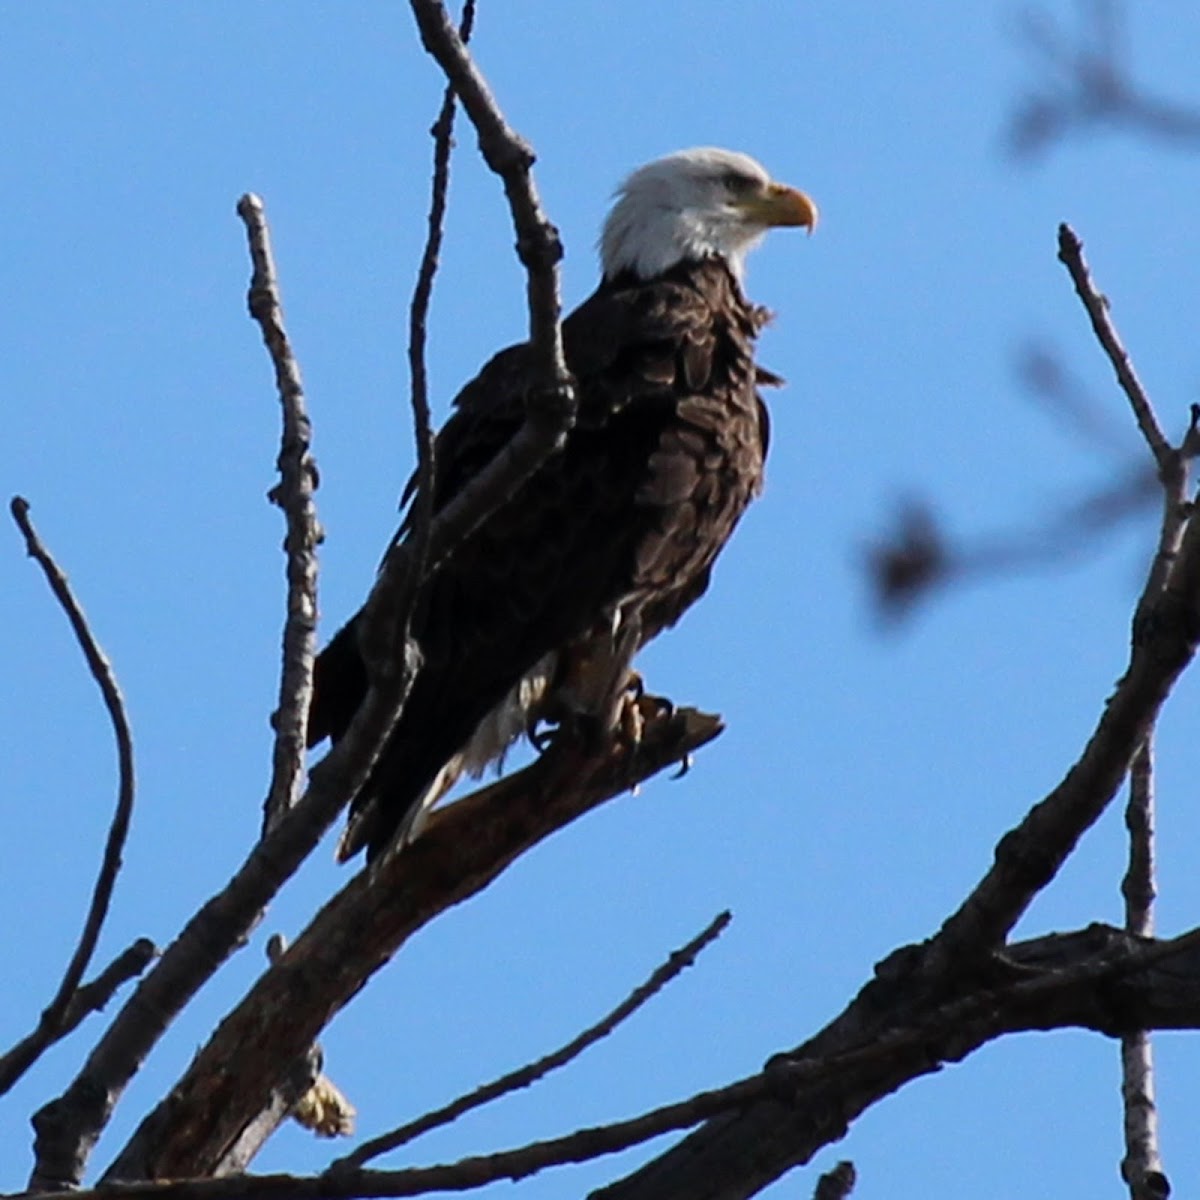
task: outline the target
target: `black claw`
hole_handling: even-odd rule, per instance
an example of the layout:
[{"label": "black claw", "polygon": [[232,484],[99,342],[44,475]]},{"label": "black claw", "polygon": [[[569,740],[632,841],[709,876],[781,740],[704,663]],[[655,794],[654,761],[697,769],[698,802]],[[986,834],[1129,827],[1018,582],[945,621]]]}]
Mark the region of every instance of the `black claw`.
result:
[{"label": "black claw", "polygon": [[554,740],[556,730],[550,727],[540,728],[535,724],[531,724],[526,730],[526,737],[530,744],[538,755],[544,754]]},{"label": "black claw", "polygon": [[679,769],[669,778],[674,781],[681,779],[689,773],[692,768],[693,762],[693,756],[689,751],[680,761]]}]

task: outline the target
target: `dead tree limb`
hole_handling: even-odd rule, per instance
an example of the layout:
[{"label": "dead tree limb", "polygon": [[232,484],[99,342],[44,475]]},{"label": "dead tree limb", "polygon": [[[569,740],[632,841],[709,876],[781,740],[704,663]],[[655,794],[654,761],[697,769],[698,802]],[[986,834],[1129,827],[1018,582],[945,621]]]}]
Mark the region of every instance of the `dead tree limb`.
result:
[{"label": "dead tree limb", "polygon": [[274,718],[273,772],[264,808],[264,835],[295,803],[303,789],[308,713],[311,700],[317,624],[317,565],[315,551],[321,536],[313,497],[319,477],[310,453],[312,430],[306,407],[300,370],[283,322],[282,299],[263,203],[257,195],[246,193],[236,208],[246,228],[253,270],[248,296],[249,312],[260,328],[273,365],[282,412],[282,437],[277,463],[280,479],[268,496],[284,512],[287,592],[279,702]]},{"label": "dead tree limb", "polygon": [[836,1046],[822,1035],[793,1052],[776,1057],[756,1075],[630,1119],[451,1164],[394,1171],[336,1170],[312,1177],[281,1175],[106,1184],[94,1191],[57,1193],[44,1200],[272,1200],[276,1198],[410,1196],[436,1191],[466,1191],[500,1179],[519,1179],[554,1165],[589,1160],[704,1121],[731,1125],[772,1113],[789,1124],[731,1165],[717,1155],[684,1153],[690,1138],[628,1179],[593,1193],[593,1200],[731,1200],[752,1196],[774,1177],[777,1156],[785,1151],[802,1163],[823,1146],[841,1137],[854,1116],[911,1080],[961,1060],[987,1042],[1008,1033],[1076,1027],[1115,1037],[1132,1028],[1200,1028],[1200,929],[1166,942],[1132,938],[1122,930],[1095,925],[1014,945],[992,979],[966,979],[961,992],[937,1001],[892,976],[887,962],[866,990],[877,1018],[875,1028],[843,1029]]},{"label": "dead tree limb", "polygon": [[54,595],[66,615],[92,675],[99,688],[113,728],[118,758],[118,797],[81,935],[53,998],[43,1012],[33,1032],[0,1057],[0,1095],[6,1093],[51,1044],[66,1033],[70,1007],[94,953],[110,905],[133,810],[135,783],[132,737],[125,706],[112,666],[97,642],[66,577],[40,539],[30,519],[28,501],[18,495],[11,502],[11,513],[25,540],[27,553],[38,562]]}]

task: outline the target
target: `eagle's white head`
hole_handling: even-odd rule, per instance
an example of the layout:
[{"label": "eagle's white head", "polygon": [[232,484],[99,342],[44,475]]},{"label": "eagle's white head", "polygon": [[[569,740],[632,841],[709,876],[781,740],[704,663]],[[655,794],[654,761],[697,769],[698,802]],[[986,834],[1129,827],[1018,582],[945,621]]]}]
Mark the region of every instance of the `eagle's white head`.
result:
[{"label": "eagle's white head", "polygon": [[652,278],[682,261],[721,257],[739,281],[743,277],[745,255],[775,226],[805,226],[811,233],[817,222],[817,206],[802,191],[774,182],[760,163],[742,153],[707,147],[676,152],[638,168],[619,187],[614,205],[604,225],[599,242],[603,275],[609,279],[629,270],[642,279]]}]

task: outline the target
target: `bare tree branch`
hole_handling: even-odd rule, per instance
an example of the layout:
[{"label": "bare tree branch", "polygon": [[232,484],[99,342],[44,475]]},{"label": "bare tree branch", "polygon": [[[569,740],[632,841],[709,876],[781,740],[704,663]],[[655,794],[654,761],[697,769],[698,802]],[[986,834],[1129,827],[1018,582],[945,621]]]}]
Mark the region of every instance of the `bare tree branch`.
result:
[{"label": "bare tree branch", "polygon": [[1160,473],[1166,475],[1175,453],[1159,425],[1150,401],[1134,370],[1129,356],[1111,320],[1108,299],[1096,290],[1084,258],[1082,242],[1068,224],[1061,223],[1058,230],[1058,257],[1067,268],[1079,297],[1087,312],[1096,336],[1115,371],[1118,381],[1132,408],[1140,430],[1151,450]]},{"label": "bare tree branch", "polygon": [[1153,904],[1156,897],[1155,877],[1154,828],[1155,823],[1153,733],[1144,740],[1131,764],[1129,798],[1125,813],[1125,822],[1130,838],[1130,851],[1128,869],[1120,887],[1125,903],[1125,929],[1137,937],[1152,937],[1154,932]]},{"label": "bare tree branch", "polygon": [[[265,906],[313,848],[349,798],[363,785],[399,705],[394,692],[383,688],[371,691],[342,740],[310,773],[306,794],[250,852],[232,880],[193,915],[114,1019],[67,1090],[35,1114],[35,1164],[29,1190],[51,1190],[56,1186],[78,1186],[93,1146],[125,1088],[155,1044],[189,1000],[235,950],[243,945]],[[290,1063],[306,1046],[297,1046]]]},{"label": "bare tree branch", "polygon": [[[532,846],[583,813],[665,768],[720,733],[720,719],[682,708],[648,723],[638,746],[612,746],[591,757],[568,741],[558,742],[530,766],[434,814],[420,837],[400,855],[389,856],[359,874],[319,912],[306,930],[227,1017],[162,1105],[143,1122],[105,1177],[126,1179],[204,1175],[261,1109],[281,1070],[315,1041],[322,1027],[351,999],[409,936],[445,909],[478,892]],[[170,1118],[158,1125],[158,1112]]]},{"label": "bare tree branch", "polygon": [[314,1044],[306,1053],[296,1060],[272,1090],[267,1103],[260,1112],[245,1128],[226,1153],[214,1165],[210,1174],[215,1178],[227,1176],[241,1176],[254,1158],[280,1125],[293,1113],[304,1098],[314,1087],[320,1077],[322,1058],[319,1048]]},{"label": "bare tree branch", "polygon": [[[367,618],[358,629],[360,648],[370,674],[389,669],[398,659],[403,664],[402,693],[406,698],[420,664],[419,648],[411,642],[411,624],[420,585],[431,564],[436,567],[455,540],[441,540],[436,556],[430,556],[434,530],[434,497],[436,466],[436,442],[431,420],[425,359],[428,313],[443,237],[455,111],[454,86],[447,84],[439,114],[430,132],[434,140],[434,159],[426,240],[410,306],[408,355],[410,370],[410,402],[413,415],[416,458],[415,489],[410,516],[410,537],[402,542],[403,530],[397,534],[385,558],[384,569],[367,603]],[[474,24],[475,0],[465,1],[459,34],[464,47]],[[481,500],[482,507],[472,519],[477,521],[499,504],[499,493]],[[396,653],[399,646],[405,647],[402,657]]]},{"label": "bare tree branch", "polygon": [[[435,466],[435,442],[431,419],[425,358],[428,313],[443,239],[455,111],[455,90],[448,82],[439,113],[430,131],[435,143],[427,237],[410,306],[408,354],[411,380],[411,395],[417,456],[416,489],[413,504],[413,551],[412,578],[404,617],[399,623],[406,636],[416,591],[415,582],[424,573],[432,515]],[[473,28],[475,12],[474,0],[466,0],[459,26],[459,36],[464,46],[468,43]]]},{"label": "bare tree branch", "polygon": [[101,1011],[122,984],[140,975],[159,953],[158,949],[151,939],[143,937],[137,940],[118,955],[95,979],[79,987],[73,995],[62,1022],[62,1036],[74,1029],[91,1013]]},{"label": "bare tree branch", "polygon": [[11,513],[24,538],[28,555],[38,562],[53,593],[67,617],[93,677],[99,688],[112,725],[117,748],[119,776],[117,802],[106,840],[104,852],[81,935],[56,992],[40,1018],[35,1030],[0,1058],[0,1095],[6,1093],[52,1043],[66,1032],[70,1006],[93,955],[108,912],[131,819],[135,789],[132,737],[124,702],[111,665],[91,631],[81,607],[72,592],[68,580],[38,536],[30,518],[28,501],[18,495],[10,502]]},{"label": "bare tree branch", "polygon": [[[699,1105],[726,1109],[726,1115],[709,1114],[708,1123],[624,1179],[594,1192],[589,1200],[746,1200],[792,1167],[806,1163],[819,1149],[840,1139],[861,1112],[910,1081],[962,1059],[994,1037],[1023,1030],[1081,1027],[1116,1037],[1129,1028],[1184,1028],[1200,1021],[1200,929],[1166,942],[1141,942],[1118,930],[1096,925],[1074,933],[1052,935],[1013,946],[994,965],[993,977],[968,972],[958,978],[958,991],[939,1000],[906,968],[920,948],[904,948],[876,968],[876,976],[837,1019],[798,1049],[773,1058],[761,1074],[692,1099]],[[674,1109],[670,1106],[640,1118],[648,1129]]]},{"label": "bare tree branch", "polygon": [[282,412],[282,441],[277,463],[281,481],[270,491],[270,499],[283,510],[287,530],[284,543],[287,559],[287,613],[283,636],[283,656],[279,705],[273,720],[275,732],[272,779],[264,806],[263,834],[271,830],[282,815],[291,809],[302,792],[308,712],[311,700],[317,617],[317,567],[315,548],[322,538],[313,499],[318,474],[310,453],[311,425],[306,408],[300,371],[283,323],[282,300],[263,203],[259,197],[249,192],[238,201],[237,211],[246,227],[253,270],[248,296],[249,313],[259,325],[273,365]]},{"label": "bare tree branch", "polygon": [[[1146,615],[1146,604],[1159,593],[1173,567],[1191,509],[1187,499],[1190,461],[1200,452],[1200,406],[1194,406],[1188,432],[1177,448],[1168,442],[1111,319],[1108,301],[1095,287],[1082,254],[1082,244],[1066,224],[1059,229],[1059,257],[1068,269],[1098,338],[1133,409],[1138,426],[1153,453],[1154,468],[1142,467],[1140,459],[1101,487],[1056,508],[1031,527],[964,542],[951,539],[926,502],[909,499],[897,505],[895,530],[870,542],[862,554],[880,616],[889,621],[900,619],[936,588],[1010,575],[1019,571],[1063,565],[1103,545],[1102,537],[1119,524],[1142,513],[1154,496],[1160,496],[1164,507],[1157,554],[1134,623],[1139,627]],[[1108,448],[1113,441],[1108,423],[1100,423],[1078,386],[1044,348],[1027,348],[1020,367],[1025,380],[1054,413],[1069,420],[1074,428]]]},{"label": "bare tree branch", "polygon": [[589,1047],[606,1036],[695,961],[696,957],[724,931],[731,919],[731,914],[727,911],[721,913],[695,938],[678,950],[627,998],[600,1021],[551,1054],[482,1086],[446,1105],[388,1133],[365,1142],[353,1152],[334,1162],[330,1169],[358,1168],[371,1159],[407,1144],[435,1128],[451,1123],[467,1112],[523,1087],[528,1087],[552,1071],[566,1065]]},{"label": "bare tree branch", "polygon": [[[1163,537],[1171,528],[1180,548],[1169,556],[1169,569],[1161,572],[1157,556],[1136,610],[1130,664],[1104,710],[1083,754],[1056,789],[1030,811],[1022,823],[1000,840],[995,865],[929,944],[925,969],[936,975],[951,970],[951,962],[967,960],[1001,943],[1036,894],[1053,878],[1078,840],[1111,802],[1136,752],[1153,727],[1159,711],[1179,676],[1194,657],[1200,635],[1200,522],[1184,523],[1177,506],[1169,503],[1164,508]],[[1164,479],[1169,495],[1186,475],[1183,457],[1168,446]],[[1147,399],[1147,421],[1158,428]]]},{"label": "bare tree branch", "polygon": [[[595,1193],[594,1200],[724,1200],[751,1196],[790,1165],[808,1160],[817,1149],[841,1137],[850,1118],[906,1082],[960,1060],[986,1042],[1007,1033],[1078,1026],[1116,1037],[1129,1028],[1195,1028],[1200,1026],[1200,929],[1163,943],[1132,938],[1123,931],[1095,925],[1073,933],[1052,935],[1011,947],[994,986],[976,976],[963,980],[964,992],[939,1001],[882,976],[870,986],[875,1020],[831,1038],[828,1031],[793,1053],[775,1057],[761,1073],[623,1121],[452,1164],[395,1171],[332,1170],[316,1177],[244,1176],[234,1179],[179,1179],[158,1183],[108,1183],[94,1191],[57,1193],[44,1200],[130,1200],[134,1197],[198,1200],[417,1195],[432,1191],[464,1191],[504,1178],[519,1179],[550,1166],[582,1161],[637,1145],[654,1136],[723,1114],[726,1129],[768,1116],[787,1123],[788,1143],[767,1136],[755,1144],[757,1154],[741,1153],[732,1176],[719,1155],[695,1154],[694,1136],[626,1180]],[[896,986],[881,1009],[878,991]]]},{"label": "bare tree branch", "polygon": [[[1145,1030],[1138,1030],[1124,1035],[1121,1040],[1122,1096],[1124,1119],[1125,1154],[1120,1171],[1130,1190],[1130,1200],[1164,1200],[1171,1190],[1160,1157],[1151,1037]],[[1148,939],[1154,935],[1153,903],[1155,898],[1153,736],[1151,731],[1136,754],[1131,767],[1129,795],[1125,818],[1130,840],[1129,866],[1121,887],[1125,903],[1125,931]]]},{"label": "bare tree branch", "polygon": [[[896,503],[892,530],[869,541],[861,554],[879,615],[887,622],[895,622],[909,614],[916,604],[940,589],[1012,577],[1017,572],[1061,568],[1103,547],[1114,528],[1145,512],[1154,498],[1163,496],[1161,482],[1153,465],[1140,464],[1116,474],[1098,488],[1065,502],[1038,519],[1031,527],[955,540],[926,501],[908,498]],[[1164,528],[1159,555],[1165,564],[1177,548],[1178,522],[1171,533]],[[1179,505],[1175,512],[1186,514],[1186,505]]]}]

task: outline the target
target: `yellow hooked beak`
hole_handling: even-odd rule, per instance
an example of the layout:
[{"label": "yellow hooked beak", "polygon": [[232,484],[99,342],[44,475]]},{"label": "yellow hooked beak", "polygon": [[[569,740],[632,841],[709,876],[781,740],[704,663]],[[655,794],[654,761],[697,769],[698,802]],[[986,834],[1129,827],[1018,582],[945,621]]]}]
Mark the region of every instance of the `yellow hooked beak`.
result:
[{"label": "yellow hooked beak", "polygon": [[812,199],[802,191],[779,183],[770,183],[763,193],[747,197],[739,201],[739,205],[751,221],[769,227],[806,227],[811,235],[818,222],[818,209]]}]

